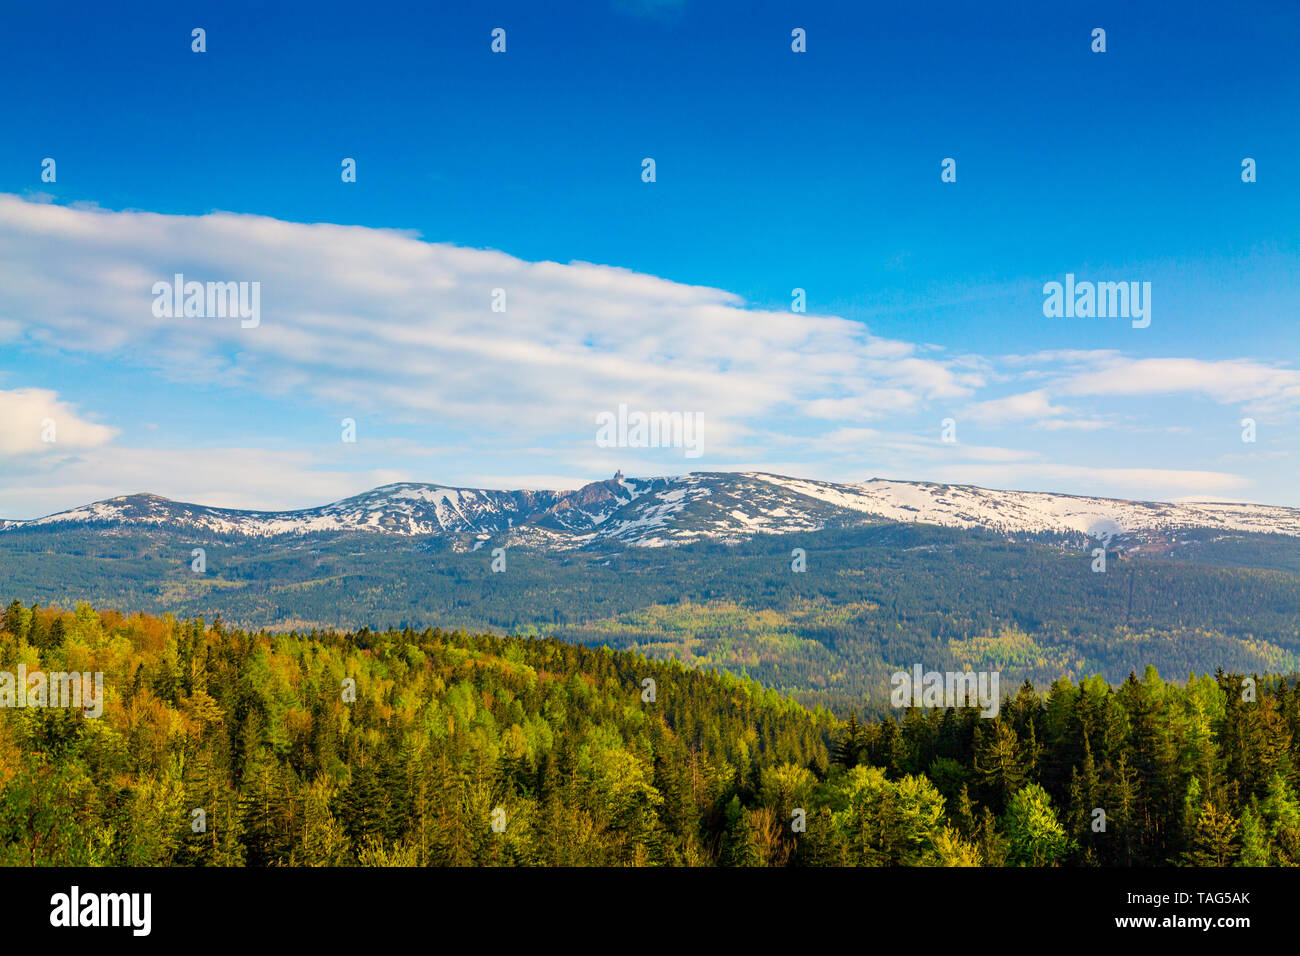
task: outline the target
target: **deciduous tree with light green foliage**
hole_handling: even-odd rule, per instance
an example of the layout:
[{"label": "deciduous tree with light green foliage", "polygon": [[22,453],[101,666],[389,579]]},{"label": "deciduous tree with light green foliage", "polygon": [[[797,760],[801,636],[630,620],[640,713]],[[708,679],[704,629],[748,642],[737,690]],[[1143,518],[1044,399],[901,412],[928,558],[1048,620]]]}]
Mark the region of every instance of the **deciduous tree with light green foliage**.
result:
[{"label": "deciduous tree with light green foliage", "polygon": [[1038,784],[1030,784],[1012,795],[1003,823],[1008,843],[1006,861],[1008,865],[1041,867],[1059,865],[1072,850],[1073,844],[1059,820],[1046,791]]}]

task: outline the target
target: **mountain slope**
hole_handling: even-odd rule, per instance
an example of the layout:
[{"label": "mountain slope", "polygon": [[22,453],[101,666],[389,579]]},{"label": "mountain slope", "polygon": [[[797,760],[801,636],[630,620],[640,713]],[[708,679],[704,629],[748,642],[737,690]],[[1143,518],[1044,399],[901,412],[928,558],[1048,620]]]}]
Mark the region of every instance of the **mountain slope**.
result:
[{"label": "mountain slope", "polygon": [[505,536],[513,542],[548,548],[568,548],[594,543],[656,547],[705,540],[736,542],[760,534],[802,533],[872,521],[922,523],[961,528],[984,528],[1001,534],[1030,533],[1086,534],[1096,537],[1158,535],[1189,529],[1300,535],[1300,509],[1237,503],[1156,503],[877,479],[849,485],[757,473],[693,473],[669,478],[629,479],[620,476],[572,491],[464,489],[424,483],[394,483],[317,508],[277,512],[240,511],[178,502],[148,494],[122,496],[27,522],[0,522],[0,533],[74,525],[204,531],[216,534],[257,537],[357,532],[483,540]]},{"label": "mountain slope", "polygon": [[842,507],[866,513],[892,521],[914,521],[953,527],[982,527],[999,532],[1081,532],[1095,536],[1195,528],[1300,535],[1300,509],[1243,503],[1198,502],[1176,503],[1144,502],[1047,493],[992,490],[973,486],[882,480],[845,485],[769,476],[760,476],[781,487]]}]

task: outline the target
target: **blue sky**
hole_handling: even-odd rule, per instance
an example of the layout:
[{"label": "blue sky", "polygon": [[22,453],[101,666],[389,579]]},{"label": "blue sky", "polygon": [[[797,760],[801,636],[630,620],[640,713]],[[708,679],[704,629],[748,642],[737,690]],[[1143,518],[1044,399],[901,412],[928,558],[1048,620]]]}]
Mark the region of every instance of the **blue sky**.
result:
[{"label": "blue sky", "polygon": [[[318,5],[309,16],[285,6],[231,3],[7,8],[0,23],[0,193],[19,198],[0,208],[0,411],[5,411],[0,516],[27,517],[134,490],[245,507],[302,507],[396,479],[499,486],[576,485],[610,473],[759,468],[835,480],[894,477],[1145,498],[1208,497],[1297,505],[1300,126],[1295,3],[1177,4],[816,5],[614,1],[551,5]],[[224,319],[178,320],[164,330],[149,312],[149,285],[184,269],[195,279],[261,281],[264,322],[244,331]],[[675,450],[595,447],[594,414],[619,404],[699,413],[713,428],[699,460]],[[1064,277],[1152,283],[1152,324],[1139,330],[1120,318],[1045,318],[1042,285]],[[46,417],[66,426],[53,444],[30,437]],[[485,309],[494,287],[511,296],[504,316]],[[358,420],[358,443],[339,441],[341,418]],[[357,159],[357,183],[340,182],[341,158]],[[191,53],[191,28],[207,30],[207,53]],[[957,159],[957,183],[939,182],[944,157]],[[489,51],[492,28],[507,30],[507,53]],[[807,314],[789,311],[794,287],[807,290]],[[1241,182],[1242,158],[1258,161],[1258,182]],[[792,28],[807,30],[807,53],[790,51]],[[57,160],[57,182],[41,182],[42,158]],[[938,440],[945,417],[956,420],[957,443]],[[1106,29],[1106,53],[1090,51],[1093,28]],[[641,182],[642,158],[656,159],[656,182]],[[1241,441],[1243,417],[1257,421],[1256,442]]]}]

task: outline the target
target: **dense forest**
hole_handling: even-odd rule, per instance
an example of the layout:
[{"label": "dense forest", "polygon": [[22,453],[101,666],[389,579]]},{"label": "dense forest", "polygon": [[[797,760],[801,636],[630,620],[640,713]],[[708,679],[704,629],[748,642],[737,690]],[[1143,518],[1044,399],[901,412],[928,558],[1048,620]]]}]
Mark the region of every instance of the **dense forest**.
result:
[{"label": "dense forest", "polygon": [[[1078,681],[1098,673],[1114,684],[1152,664],[1171,677],[1225,670],[1286,674],[1300,669],[1300,549],[1292,536],[1187,532],[1163,549],[1112,550],[1106,573],[1093,573],[1088,539],[1028,534],[1013,542],[987,531],[904,524],[878,524],[728,543],[706,542],[671,548],[586,548],[554,553],[511,547],[506,573],[490,571],[490,547],[461,552],[436,539],[401,541],[378,535],[194,538],[173,530],[19,529],[0,535],[0,578],[13,592],[42,603],[75,602],[212,620],[215,614],[245,629],[289,630],[424,627],[426,621],[465,631],[544,635],[576,643],[609,646],[756,680],[808,705],[882,713],[890,674],[902,661],[946,669],[998,669],[1007,684],[1028,679],[1043,688],[1062,675]],[[191,573],[191,548],[206,547],[207,572]],[[806,549],[807,571],[791,572],[791,549]]]},{"label": "dense forest", "polygon": [[0,672],[103,672],[105,702],[98,719],[71,709],[0,707],[0,865],[721,865],[725,866],[1300,865],[1300,684],[1221,673],[1174,685],[1150,670],[1115,687],[1098,678],[1056,681],[1042,695],[1026,683],[988,720],[972,709],[905,709],[894,719],[860,721],[806,708],[747,680],[618,651],[540,639],[412,629],[342,633],[253,633],[202,620],[22,606],[17,600],[7,607],[0,630]]}]

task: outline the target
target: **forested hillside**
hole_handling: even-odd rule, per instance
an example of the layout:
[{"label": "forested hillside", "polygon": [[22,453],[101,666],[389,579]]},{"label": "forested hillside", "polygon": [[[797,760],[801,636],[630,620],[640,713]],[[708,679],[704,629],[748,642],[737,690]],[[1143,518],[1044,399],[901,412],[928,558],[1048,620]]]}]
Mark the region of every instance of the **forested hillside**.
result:
[{"label": "forested hillside", "polygon": [[102,671],[107,702],[99,719],[57,709],[0,708],[0,865],[1013,865],[1300,864],[1300,687],[1261,682],[1256,696],[1239,676],[1220,674],[1173,686],[1151,671],[1114,689],[1101,680],[1056,681],[1044,696],[1025,685],[991,721],[970,710],[906,710],[898,720],[860,722],[806,709],[752,683],[606,649],[431,629],[270,635],[163,617],[25,607],[14,601],[0,627],[0,670]]},{"label": "forested hillside", "polygon": [[[890,672],[922,661],[927,667],[999,669],[1008,683],[1029,679],[1042,687],[1063,674],[1077,680],[1099,673],[1115,684],[1149,664],[1178,679],[1222,668],[1246,672],[1291,673],[1300,667],[1300,542],[1291,536],[1185,534],[1163,551],[1148,543],[1140,555],[1112,547],[1106,573],[1095,573],[1088,539],[1028,535],[1013,541],[985,531],[908,524],[888,524],[794,535],[762,536],[734,544],[704,542],[677,548],[586,548],[560,553],[507,547],[503,572],[491,570],[493,544],[460,553],[433,539],[394,541],[377,535],[278,538],[195,537],[172,530],[17,529],[0,536],[0,581],[29,601],[118,607],[211,620],[217,614],[245,628],[291,629],[420,628],[429,622],[466,630],[540,634],[580,643],[609,646],[752,678],[812,706],[877,708],[886,697]],[[191,570],[194,547],[206,549],[205,572]],[[804,550],[806,571],[792,571],[793,548]]]}]

